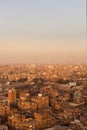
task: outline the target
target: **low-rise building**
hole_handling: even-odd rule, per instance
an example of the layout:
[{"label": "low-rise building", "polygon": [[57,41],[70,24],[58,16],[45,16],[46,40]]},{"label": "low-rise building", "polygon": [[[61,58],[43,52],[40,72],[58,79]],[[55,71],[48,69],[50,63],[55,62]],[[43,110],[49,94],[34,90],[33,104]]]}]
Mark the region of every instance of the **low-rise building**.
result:
[{"label": "low-rise building", "polygon": [[8,130],[8,126],[7,126],[3,124],[4,125],[0,125],[0,130]]}]

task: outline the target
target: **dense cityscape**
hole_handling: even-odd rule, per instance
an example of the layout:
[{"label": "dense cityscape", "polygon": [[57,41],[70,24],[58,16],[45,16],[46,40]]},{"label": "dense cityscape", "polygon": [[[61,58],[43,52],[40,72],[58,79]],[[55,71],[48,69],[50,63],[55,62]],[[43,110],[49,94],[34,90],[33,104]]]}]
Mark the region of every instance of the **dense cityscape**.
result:
[{"label": "dense cityscape", "polygon": [[19,65],[0,65],[0,130],[87,130],[87,76],[87,65],[75,64],[77,65],[39,65],[31,64],[29,65],[21,64]]},{"label": "dense cityscape", "polygon": [[87,130],[87,0],[0,0],[0,130]]}]

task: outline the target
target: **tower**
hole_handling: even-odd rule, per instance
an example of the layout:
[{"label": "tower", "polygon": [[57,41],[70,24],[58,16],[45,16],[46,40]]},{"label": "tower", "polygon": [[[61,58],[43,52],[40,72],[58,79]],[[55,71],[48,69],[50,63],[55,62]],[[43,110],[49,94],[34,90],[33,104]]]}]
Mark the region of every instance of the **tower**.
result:
[{"label": "tower", "polygon": [[16,89],[12,88],[12,89],[8,91],[8,104],[12,106],[16,106]]}]

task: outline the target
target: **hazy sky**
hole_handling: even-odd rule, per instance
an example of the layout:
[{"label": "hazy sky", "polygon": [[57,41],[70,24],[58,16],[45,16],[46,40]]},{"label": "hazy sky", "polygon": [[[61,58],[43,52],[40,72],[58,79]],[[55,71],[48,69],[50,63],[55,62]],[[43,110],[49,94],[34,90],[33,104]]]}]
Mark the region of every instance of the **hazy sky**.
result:
[{"label": "hazy sky", "polygon": [[87,56],[86,49],[86,43],[85,39],[86,35],[86,0],[1,0],[0,3],[0,63],[87,63],[86,56]]}]

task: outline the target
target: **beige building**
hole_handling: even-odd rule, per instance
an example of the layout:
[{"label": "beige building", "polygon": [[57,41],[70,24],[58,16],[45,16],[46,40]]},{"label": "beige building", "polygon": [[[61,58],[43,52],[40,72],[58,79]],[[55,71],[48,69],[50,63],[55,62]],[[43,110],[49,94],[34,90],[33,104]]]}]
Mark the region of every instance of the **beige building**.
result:
[{"label": "beige building", "polygon": [[8,130],[8,126],[4,125],[0,125],[0,130]]},{"label": "beige building", "polygon": [[11,105],[16,105],[16,89],[12,88],[12,89],[8,91],[8,104]]}]

